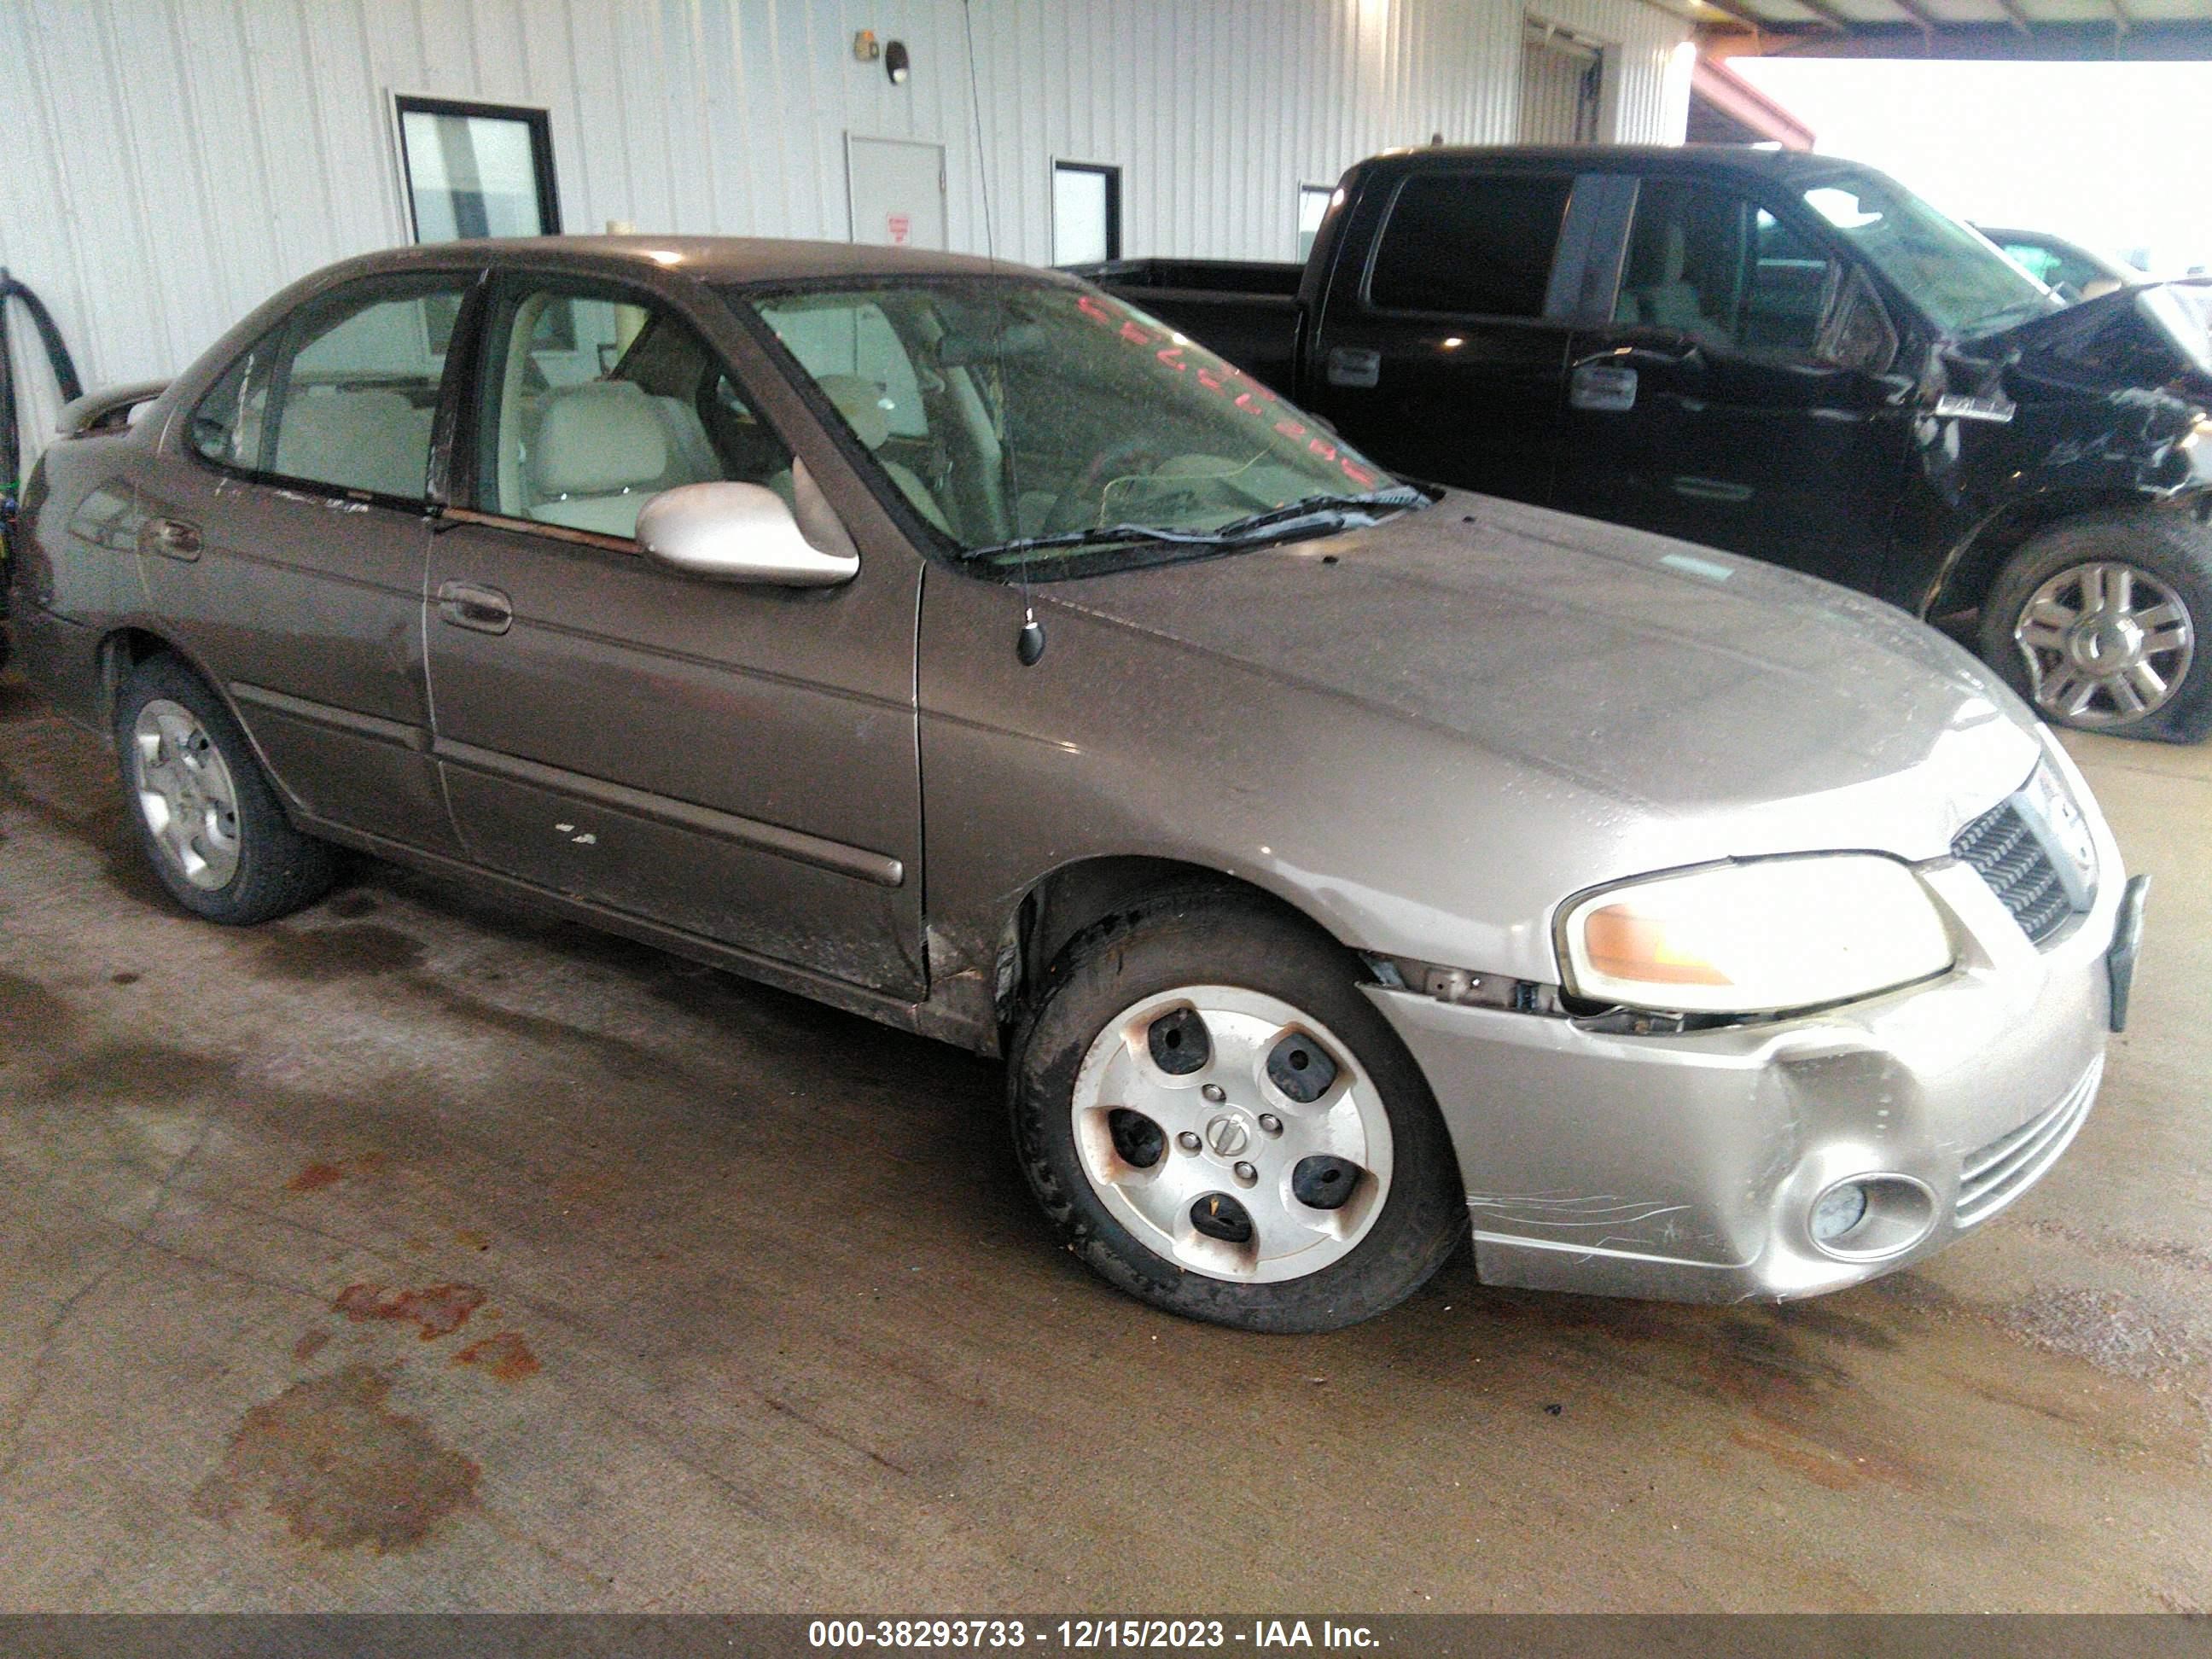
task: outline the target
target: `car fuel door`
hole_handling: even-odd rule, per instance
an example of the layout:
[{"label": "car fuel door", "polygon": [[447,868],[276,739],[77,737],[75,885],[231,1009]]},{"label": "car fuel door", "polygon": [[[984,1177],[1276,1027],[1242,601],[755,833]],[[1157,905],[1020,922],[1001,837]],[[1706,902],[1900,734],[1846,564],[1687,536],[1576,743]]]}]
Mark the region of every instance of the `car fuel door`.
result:
[{"label": "car fuel door", "polygon": [[1564,508],[1762,558],[1872,591],[1878,586],[1911,428],[1905,386],[1885,377],[1897,340],[1865,280],[1747,198],[1699,183],[1644,179],[1611,315],[1577,331],[1567,368],[1556,503]]}]

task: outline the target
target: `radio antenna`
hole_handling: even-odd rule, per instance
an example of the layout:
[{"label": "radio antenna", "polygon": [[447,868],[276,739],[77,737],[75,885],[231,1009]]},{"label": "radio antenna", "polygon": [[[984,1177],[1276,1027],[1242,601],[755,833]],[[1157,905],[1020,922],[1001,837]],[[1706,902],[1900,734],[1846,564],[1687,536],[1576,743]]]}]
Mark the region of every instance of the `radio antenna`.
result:
[{"label": "radio antenna", "polygon": [[[963,27],[969,85],[971,119],[982,210],[986,261],[991,268],[994,315],[994,362],[998,385],[1003,486],[1012,528],[1022,540],[1019,520],[1021,503],[1011,429],[1011,396],[1006,370],[1006,313],[1004,294],[997,280],[994,229],[990,177],[981,109],[980,88],[973,30],[972,0],[963,0]],[[1017,656],[1024,665],[1034,665],[1043,653],[1046,635],[1034,612],[1030,575],[1030,550],[1025,545],[1019,549],[1018,569],[1024,617],[1017,641]]]}]

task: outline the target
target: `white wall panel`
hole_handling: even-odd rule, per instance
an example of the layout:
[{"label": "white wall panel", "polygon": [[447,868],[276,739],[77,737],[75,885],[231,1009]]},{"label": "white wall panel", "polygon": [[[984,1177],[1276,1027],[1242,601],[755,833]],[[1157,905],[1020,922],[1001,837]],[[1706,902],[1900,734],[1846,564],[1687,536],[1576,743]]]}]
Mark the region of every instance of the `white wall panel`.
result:
[{"label": "white wall panel", "polygon": [[[629,220],[641,230],[846,238],[845,134],[926,139],[945,146],[951,246],[982,249],[986,182],[1000,254],[1040,263],[1050,257],[1052,157],[1121,167],[1124,253],[1289,259],[1296,250],[1296,185],[1330,181],[1358,157],[1395,144],[1510,142],[1516,130],[1524,9],[1607,45],[1602,139],[1679,143],[1688,103],[1687,24],[1650,0],[0,0],[0,106],[10,113],[0,166],[0,260],[47,299],[92,385],[174,373],[276,286],[331,260],[406,239],[389,101],[395,91],[532,105],[550,111],[563,222],[573,232]],[[914,75],[902,88],[850,52],[860,28],[908,43]],[[967,29],[971,28],[980,103],[970,99]]]}]

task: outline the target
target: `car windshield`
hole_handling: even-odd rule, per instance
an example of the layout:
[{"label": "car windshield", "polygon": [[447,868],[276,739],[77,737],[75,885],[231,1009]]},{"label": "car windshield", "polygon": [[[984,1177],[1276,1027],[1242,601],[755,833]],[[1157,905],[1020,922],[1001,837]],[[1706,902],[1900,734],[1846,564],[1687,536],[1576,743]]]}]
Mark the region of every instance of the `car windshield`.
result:
[{"label": "car windshield", "polygon": [[1889,280],[1911,298],[1947,335],[1961,337],[1987,333],[2057,309],[2063,302],[1972,228],[1884,179],[1855,171],[1831,176],[1802,192],[1803,200]]},{"label": "car windshield", "polygon": [[757,312],[917,515],[975,564],[1030,568],[1040,579],[1360,526],[1427,501],[1243,373],[1166,325],[1089,289],[1016,276],[908,279],[855,287],[730,290],[729,298]]}]

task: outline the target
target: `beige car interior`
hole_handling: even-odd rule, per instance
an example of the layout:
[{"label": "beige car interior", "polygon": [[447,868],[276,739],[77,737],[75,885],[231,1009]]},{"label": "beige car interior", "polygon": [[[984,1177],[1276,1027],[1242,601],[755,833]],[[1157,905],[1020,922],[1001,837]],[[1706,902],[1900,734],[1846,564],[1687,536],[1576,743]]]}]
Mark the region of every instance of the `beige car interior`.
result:
[{"label": "beige car interior", "polygon": [[[880,453],[890,434],[889,415],[882,407],[883,392],[876,384],[858,375],[833,374],[817,376],[817,383],[862,444],[874,454],[878,464],[922,517],[939,531],[949,531],[947,520],[922,479],[909,468]],[[771,483],[788,498],[788,482],[778,479]]]},{"label": "beige car interior", "polygon": [[[497,460],[497,499],[501,513],[625,539],[634,535],[639,512],[652,495],[682,484],[722,480],[727,476],[696,409],[680,398],[654,395],[632,381],[600,380],[541,390],[532,387],[532,345],[547,308],[562,296],[538,293],[526,298],[514,316],[501,392]],[[647,319],[642,307],[616,306],[622,345],[635,338]]]},{"label": "beige car interior", "polygon": [[274,468],[280,475],[417,500],[424,495],[434,410],[429,406],[418,407],[396,390],[295,386],[285,403],[279,425]]}]

